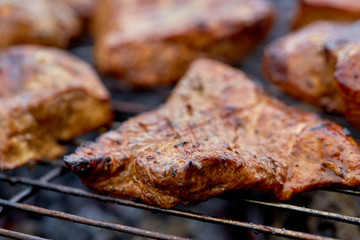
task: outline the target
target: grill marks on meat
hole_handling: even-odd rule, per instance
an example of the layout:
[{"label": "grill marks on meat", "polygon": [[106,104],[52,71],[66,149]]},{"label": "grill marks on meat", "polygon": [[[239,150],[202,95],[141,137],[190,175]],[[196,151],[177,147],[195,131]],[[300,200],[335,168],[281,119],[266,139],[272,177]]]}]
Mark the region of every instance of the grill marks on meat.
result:
[{"label": "grill marks on meat", "polygon": [[273,6],[267,0],[255,0],[251,1],[239,0],[230,0],[226,1],[218,0],[154,0],[147,1],[139,0],[120,1],[116,0],[102,0],[99,4],[94,23],[95,49],[95,56],[98,69],[106,74],[111,74],[125,81],[133,87],[153,87],[172,84],[179,80],[193,60],[200,57],[209,57],[235,64],[254,48],[267,34],[273,22],[274,14]]},{"label": "grill marks on meat", "polygon": [[360,86],[358,79],[360,73],[358,63],[360,59],[360,39],[359,35],[360,25],[359,21],[350,26],[327,22],[319,22],[275,41],[268,46],[264,52],[263,63],[263,70],[268,79],[280,87],[286,92],[304,101],[321,107],[328,111],[344,114],[347,118],[355,127],[360,128],[359,115],[360,117],[360,104],[359,100]]},{"label": "grill marks on meat", "polygon": [[110,96],[94,72],[88,65],[60,50],[45,47],[27,46],[17,46],[0,52],[0,169],[9,170],[23,165],[33,160],[58,157],[64,153],[64,147],[58,144],[58,141],[65,141],[109,123],[112,119],[110,104]]},{"label": "grill marks on meat", "polygon": [[187,204],[205,200],[231,190],[251,188],[271,194],[282,200],[289,199],[295,194],[312,189],[335,184],[349,186],[359,186],[359,149],[352,138],[345,133],[343,128],[314,114],[302,112],[264,94],[244,73],[217,62],[209,60],[197,60],[179,83],[165,104],[154,111],[142,114],[125,122],[118,128],[99,137],[96,142],[78,149],[74,154],[65,157],[65,162],[82,180],[84,184],[103,193],[133,199],[140,199],[148,203],[164,207],[171,207],[180,203]]}]

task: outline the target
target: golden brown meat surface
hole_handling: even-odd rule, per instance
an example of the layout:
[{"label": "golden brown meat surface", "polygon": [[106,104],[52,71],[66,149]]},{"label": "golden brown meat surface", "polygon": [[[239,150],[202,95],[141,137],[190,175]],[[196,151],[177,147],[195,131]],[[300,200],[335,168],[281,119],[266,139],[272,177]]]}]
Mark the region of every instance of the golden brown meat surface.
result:
[{"label": "golden brown meat surface", "polygon": [[0,31],[1,35],[0,40],[0,48],[2,48],[17,44],[25,44],[23,43],[46,45],[64,48],[68,46],[70,40],[79,34],[81,29],[81,25],[78,17],[72,9],[66,4],[61,1],[55,0],[0,0]]},{"label": "golden brown meat surface", "polygon": [[268,96],[261,90],[242,72],[212,60],[197,60],[179,83],[165,104],[154,111],[139,115],[125,122],[117,129],[100,136],[95,143],[79,148],[74,154],[65,157],[65,162],[82,180],[84,184],[103,193],[133,199],[140,199],[148,203],[164,207],[171,207],[181,203],[187,204],[205,200],[231,190],[240,189],[253,189],[271,194],[282,200],[289,199],[295,194],[312,189],[331,185],[360,186],[360,150],[353,139],[341,126],[312,114],[290,107],[275,99]]},{"label": "golden brown meat surface", "polygon": [[30,161],[56,157],[64,153],[64,147],[57,141],[68,140],[110,122],[112,117],[108,92],[103,86],[94,72],[88,65],[60,50],[49,48],[26,45],[9,48],[0,52],[0,169],[8,170],[25,164]]},{"label": "golden brown meat surface", "polygon": [[319,22],[312,24],[286,36],[278,39],[265,48],[263,59],[263,70],[264,74],[269,80],[277,85],[287,93],[297,98],[314,105],[319,106],[327,111],[344,114],[355,127],[360,128],[360,103],[359,99],[360,89],[360,84],[356,81],[356,76],[360,75],[360,71],[356,62],[360,59],[360,21],[350,25],[331,22]]},{"label": "golden brown meat surface", "polygon": [[299,28],[312,22],[322,20],[345,21],[354,21],[360,19],[360,1],[356,0],[299,0],[299,5],[293,21],[293,28]]},{"label": "golden brown meat surface", "polygon": [[113,75],[124,80],[133,87],[153,87],[172,84],[177,81],[185,72],[191,62],[198,57],[208,57],[231,63],[236,63],[256,46],[265,36],[271,27],[274,16],[273,6],[265,0],[255,0],[251,1],[241,0],[151,0],[147,1],[139,0],[118,1],[114,0],[104,0],[99,3],[93,30],[95,37],[95,57],[98,69],[104,73]]}]

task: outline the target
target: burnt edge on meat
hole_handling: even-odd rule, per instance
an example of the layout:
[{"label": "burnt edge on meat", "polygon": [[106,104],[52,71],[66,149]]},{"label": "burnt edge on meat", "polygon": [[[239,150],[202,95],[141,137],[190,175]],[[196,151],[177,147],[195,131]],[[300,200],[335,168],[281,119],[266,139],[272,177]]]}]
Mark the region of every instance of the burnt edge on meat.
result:
[{"label": "burnt edge on meat", "polygon": [[110,95],[92,68],[84,62],[60,49],[30,45],[20,45],[0,51],[0,169],[9,170],[23,165],[32,161],[37,161],[43,159],[52,159],[63,155],[66,149],[58,141],[66,141],[110,123],[113,118],[110,102]]},{"label": "burnt edge on meat", "polygon": [[316,188],[335,185],[352,187],[359,186],[359,167],[360,151],[354,140],[344,128],[313,113],[307,113],[289,106],[267,95],[242,72],[212,60],[201,59],[194,62],[164,105],[153,111],[139,115],[126,121],[117,129],[100,136],[95,143],[77,149],[75,153],[65,157],[65,163],[73,172],[79,176],[85,185],[102,193],[129,199],[140,199],[145,202],[163,207],[172,207],[180,203],[185,204],[200,202],[232,190],[241,189],[253,189],[270,194],[281,200],[290,199],[293,195]]}]

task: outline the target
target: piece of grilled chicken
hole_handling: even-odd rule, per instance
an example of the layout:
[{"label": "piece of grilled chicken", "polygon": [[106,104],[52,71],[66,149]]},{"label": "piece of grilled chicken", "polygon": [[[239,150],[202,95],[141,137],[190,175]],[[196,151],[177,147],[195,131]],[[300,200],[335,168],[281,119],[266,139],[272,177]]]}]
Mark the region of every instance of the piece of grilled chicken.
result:
[{"label": "piece of grilled chicken", "polygon": [[360,1],[356,0],[343,0],[339,1],[333,0],[299,0],[299,2],[297,10],[293,20],[293,28],[299,28],[316,21],[322,20],[343,21],[355,21],[360,19]]},{"label": "piece of grilled chicken", "polygon": [[209,57],[233,64],[237,64],[246,55],[266,36],[272,25],[274,17],[274,7],[268,0],[254,0],[250,1],[242,0],[125,0],[101,0],[99,4],[95,18],[93,30],[95,39],[94,54],[98,69],[105,74],[110,74],[136,88],[148,88],[174,84],[184,73],[193,60],[200,57]]},{"label": "piece of grilled chicken", "polygon": [[277,85],[285,92],[303,101],[320,107],[329,112],[344,114],[347,118],[355,127],[360,128],[360,102],[359,98],[360,90],[360,83],[356,80],[360,73],[357,62],[360,58],[360,21],[351,25],[332,22],[318,22],[312,24],[286,36],[279,38],[265,48],[263,58],[263,70],[264,74],[269,80]]},{"label": "piece of grilled chicken", "polygon": [[24,45],[6,49],[0,52],[0,169],[9,170],[23,165],[29,162],[47,158],[54,158],[64,154],[65,148],[57,141],[65,141],[109,123],[112,119],[112,113],[110,105],[110,96],[91,67],[82,61],[61,50],[36,46]]},{"label": "piece of grilled chicken", "polygon": [[163,207],[172,207],[180,203],[185,204],[200,202],[231,190],[242,189],[253,189],[271,194],[281,200],[287,200],[297,193],[321,187],[336,185],[355,187],[360,185],[360,150],[353,139],[342,127],[315,114],[305,112],[289,106],[267,95],[242,72],[212,60],[201,59],[192,64],[191,68],[179,83],[165,104],[154,111],[142,114],[126,121],[117,129],[100,136],[95,143],[77,149],[75,153],[65,157],[65,162],[81,179],[85,185],[106,194],[132,199],[140,199],[145,202]]},{"label": "piece of grilled chicken", "polygon": [[79,18],[73,10],[65,3],[61,0],[5,0],[0,0],[0,31],[1,35],[0,40],[0,48],[7,47],[18,44],[36,44],[66,48],[68,45],[70,40],[80,34],[81,28],[81,23]]}]

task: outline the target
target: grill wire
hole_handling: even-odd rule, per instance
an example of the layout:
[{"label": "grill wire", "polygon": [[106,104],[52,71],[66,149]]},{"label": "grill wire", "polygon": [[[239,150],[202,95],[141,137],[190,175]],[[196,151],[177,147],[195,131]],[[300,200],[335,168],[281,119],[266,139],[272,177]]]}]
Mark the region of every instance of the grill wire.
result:
[{"label": "grill wire", "polygon": [[[67,175],[69,171],[64,165],[62,159],[40,163],[46,170],[41,177],[32,177],[14,172],[6,173],[0,172],[0,181],[11,186],[21,185],[26,187],[16,192],[9,198],[0,197],[0,219],[4,219],[13,212],[26,212],[32,215],[44,216],[70,222],[78,223],[98,228],[131,234],[135,240],[137,236],[148,238],[159,239],[189,239],[172,234],[165,234],[158,231],[145,230],[144,228],[132,227],[125,224],[115,223],[108,221],[95,220],[95,218],[83,217],[78,214],[71,214],[61,211],[39,206],[35,204],[27,204],[23,202],[35,197],[40,191],[53,192],[66,196],[95,200],[101,204],[110,205],[120,205],[130,208],[148,211],[150,215],[159,214],[213,224],[242,229],[251,230],[255,234],[247,234],[253,239],[268,239],[257,236],[259,233],[297,239],[334,239],[299,231],[295,231],[277,227],[229,218],[218,217],[182,208],[164,209],[133,201],[118,199],[91,192],[83,188],[67,184],[54,182]],[[170,89],[160,89],[151,94],[144,92],[134,93],[111,80],[103,79],[114,97],[113,106],[117,121],[122,121],[135,114],[153,109],[166,98]],[[279,209],[295,216],[309,216],[341,222],[351,225],[360,226],[360,218],[343,214],[318,210],[307,207],[301,207],[295,204],[270,202],[266,200],[260,200],[246,196],[231,195],[222,197],[226,201],[246,204],[240,206],[249,206],[258,207],[265,212],[274,209]],[[294,8],[294,2],[283,0],[274,1],[279,8],[280,17],[279,22],[268,41],[288,31],[282,22],[288,23],[292,12],[285,9]],[[259,68],[261,48],[242,64],[241,68],[257,79],[262,79]],[[75,42],[70,51],[92,64],[89,47],[92,43],[87,36]],[[0,227],[0,236],[15,239],[48,239],[33,235],[9,230]],[[324,191],[335,192],[346,195],[360,196],[360,191],[356,189],[324,189]],[[277,96],[281,93],[266,85],[266,89],[273,95]],[[87,140],[77,139],[71,145],[78,145]],[[114,122],[113,127],[119,126],[120,122]],[[154,95],[158,96],[155,101],[150,100]],[[336,122],[338,117],[330,116]],[[92,134],[89,139],[94,139]],[[289,100],[293,104],[299,104]]]},{"label": "grill wire", "polygon": [[[274,234],[274,235],[300,239],[333,239],[284,229],[276,228],[259,224],[249,223],[228,219],[224,219],[182,210],[172,209],[164,209],[144,204],[131,201],[118,199],[93,193],[80,189],[62,185],[47,182],[61,174],[61,167],[56,167],[51,170],[43,177],[39,179],[34,179],[23,177],[12,177],[5,174],[0,174],[0,180],[8,182],[12,184],[18,183],[31,186],[25,190],[20,192],[9,200],[0,199],[0,204],[4,207],[30,212],[60,219],[84,224],[97,227],[123,232],[145,237],[157,239],[188,239],[180,237],[173,236],[126,226],[99,221],[62,212],[34,206],[32,205],[17,203],[30,196],[39,188],[71,195],[90,198],[109,203],[113,203],[152,211],[196,220],[206,222],[235,226],[244,228],[260,232]],[[242,200],[251,203],[281,208],[319,217],[327,218],[350,223],[360,225],[360,218],[353,217],[305,208],[287,204],[273,203],[244,199]],[[0,234],[2,236],[12,237],[16,239],[43,239],[37,237],[9,231],[1,229]]]}]

